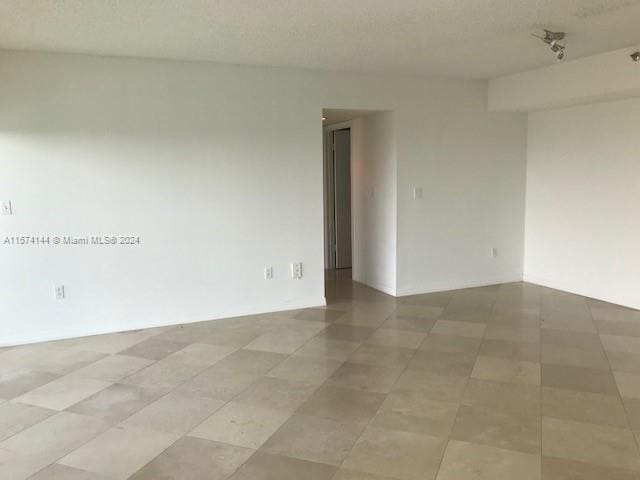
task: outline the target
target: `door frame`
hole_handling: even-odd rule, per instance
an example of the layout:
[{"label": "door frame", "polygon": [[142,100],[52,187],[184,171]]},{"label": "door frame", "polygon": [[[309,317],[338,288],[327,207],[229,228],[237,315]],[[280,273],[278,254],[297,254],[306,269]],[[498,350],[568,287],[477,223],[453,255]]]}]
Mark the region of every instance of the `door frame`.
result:
[{"label": "door frame", "polygon": [[[335,221],[335,182],[333,164],[333,141],[332,143],[333,132],[337,130],[351,129],[351,120],[330,125],[323,126],[323,181],[324,225],[324,243],[325,265],[326,269],[336,269]],[[352,256],[353,254],[353,231],[352,233]]]}]

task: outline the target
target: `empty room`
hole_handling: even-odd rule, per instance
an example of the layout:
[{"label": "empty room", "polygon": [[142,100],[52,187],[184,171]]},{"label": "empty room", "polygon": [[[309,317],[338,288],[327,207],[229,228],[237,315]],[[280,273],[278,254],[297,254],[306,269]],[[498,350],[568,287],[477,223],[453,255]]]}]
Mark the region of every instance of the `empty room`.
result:
[{"label": "empty room", "polygon": [[0,480],[640,480],[640,0],[397,0],[268,0],[84,0],[0,0]]}]

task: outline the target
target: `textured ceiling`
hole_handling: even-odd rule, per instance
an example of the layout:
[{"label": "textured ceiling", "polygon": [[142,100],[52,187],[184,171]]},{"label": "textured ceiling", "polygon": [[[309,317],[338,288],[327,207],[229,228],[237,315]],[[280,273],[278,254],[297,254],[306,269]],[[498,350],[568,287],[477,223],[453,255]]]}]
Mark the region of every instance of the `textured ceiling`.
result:
[{"label": "textured ceiling", "polygon": [[547,47],[530,35],[543,27],[567,31],[567,60],[640,43],[640,0],[350,0],[122,0],[0,0],[0,48],[216,61],[221,62],[341,70],[475,78],[490,78],[555,62]]}]

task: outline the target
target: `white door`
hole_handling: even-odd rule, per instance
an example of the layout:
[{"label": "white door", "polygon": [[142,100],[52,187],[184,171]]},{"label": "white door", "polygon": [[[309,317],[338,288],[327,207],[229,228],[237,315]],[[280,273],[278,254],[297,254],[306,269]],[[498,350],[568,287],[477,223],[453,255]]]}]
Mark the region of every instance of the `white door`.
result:
[{"label": "white door", "polygon": [[350,149],[350,130],[348,129],[334,131],[333,136],[333,154],[335,189],[335,219],[334,223],[335,227],[335,264],[336,268],[351,268],[352,264],[351,212],[351,172]]}]

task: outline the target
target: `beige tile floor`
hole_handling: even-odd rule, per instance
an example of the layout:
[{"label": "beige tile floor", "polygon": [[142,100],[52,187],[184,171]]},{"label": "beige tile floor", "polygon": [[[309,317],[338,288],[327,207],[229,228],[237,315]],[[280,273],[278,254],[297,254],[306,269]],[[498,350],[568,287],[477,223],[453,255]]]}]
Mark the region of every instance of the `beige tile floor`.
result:
[{"label": "beige tile floor", "polygon": [[395,299],[352,282],[345,271],[330,273],[327,284],[328,307],[316,308],[0,349],[0,479],[149,480],[299,480],[640,480],[640,312],[524,283],[516,283]]}]

